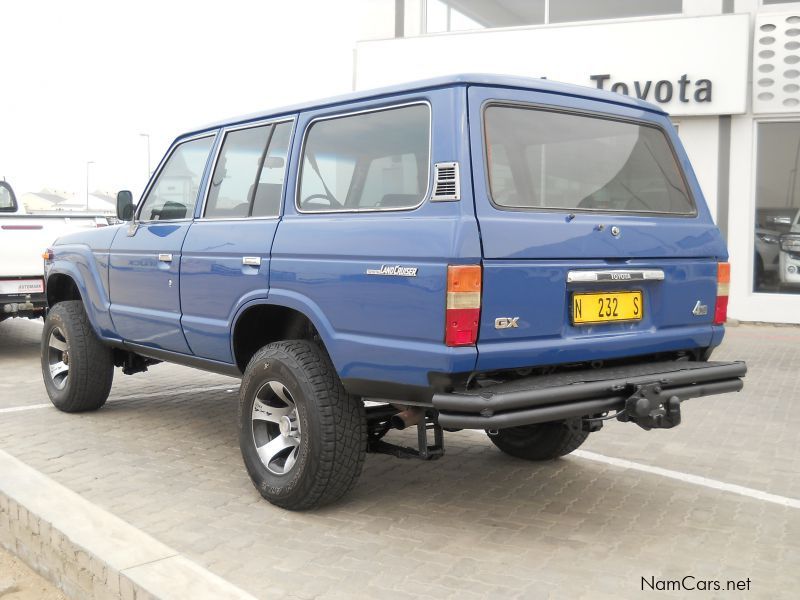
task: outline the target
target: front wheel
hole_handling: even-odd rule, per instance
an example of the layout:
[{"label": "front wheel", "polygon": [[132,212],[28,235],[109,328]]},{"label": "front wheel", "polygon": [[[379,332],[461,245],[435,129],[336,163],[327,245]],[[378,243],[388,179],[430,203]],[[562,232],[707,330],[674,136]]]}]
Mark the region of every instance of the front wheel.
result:
[{"label": "front wheel", "polygon": [[72,413],[99,409],[105,403],[112,385],[114,368],[112,350],[101,342],[91,327],[81,301],[65,301],[55,305],[48,313],[43,330],[41,346],[41,368],[46,390],[53,405],[61,411]]},{"label": "front wheel", "polygon": [[586,439],[590,435],[588,431],[583,430],[580,419],[570,419],[563,421],[558,421],[507,428],[489,434],[489,438],[500,450],[509,455],[522,459],[538,461],[554,459],[568,454],[577,449]]},{"label": "front wheel", "polygon": [[239,412],[239,428],[240,446],[245,465],[253,483],[263,497],[278,506],[292,510],[312,509],[338,500],[354,487],[362,469],[366,451],[366,421],[363,402],[345,391],[325,351],[309,341],[295,340],[269,344],[256,353],[247,366],[241,386]]}]

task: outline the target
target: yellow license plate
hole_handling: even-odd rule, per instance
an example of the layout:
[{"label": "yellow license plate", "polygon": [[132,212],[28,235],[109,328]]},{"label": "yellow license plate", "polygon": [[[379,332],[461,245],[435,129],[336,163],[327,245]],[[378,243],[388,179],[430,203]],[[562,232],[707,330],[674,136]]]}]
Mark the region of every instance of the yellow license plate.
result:
[{"label": "yellow license plate", "polygon": [[572,323],[576,325],[589,324],[618,321],[633,321],[642,319],[643,309],[642,291],[627,291],[625,292],[608,292],[574,293],[572,299]]}]

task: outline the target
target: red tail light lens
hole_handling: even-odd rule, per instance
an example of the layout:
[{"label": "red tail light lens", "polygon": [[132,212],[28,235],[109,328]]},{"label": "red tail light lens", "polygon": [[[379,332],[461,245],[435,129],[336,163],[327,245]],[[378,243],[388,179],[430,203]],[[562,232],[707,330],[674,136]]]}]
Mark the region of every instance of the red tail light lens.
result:
[{"label": "red tail light lens", "polygon": [[474,345],[477,341],[480,318],[482,274],[480,265],[452,265],[448,267],[446,309],[445,344],[452,347]]},{"label": "red tail light lens", "polygon": [[729,296],[730,278],[730,264],[726,262],[718,262],[717,283],[717,295],[715,308],[714,321],[714,325],[720,325],[725,323],[727,319],[727,313]]}]

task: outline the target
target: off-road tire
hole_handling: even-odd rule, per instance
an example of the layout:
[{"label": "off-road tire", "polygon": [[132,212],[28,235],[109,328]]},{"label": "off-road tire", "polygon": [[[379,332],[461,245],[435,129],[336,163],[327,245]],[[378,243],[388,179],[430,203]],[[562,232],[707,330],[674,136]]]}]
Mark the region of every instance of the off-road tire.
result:
[{"label": "off-road tire", "polygon": [[[46,390],[53,405],[61,411],[71,413],[95,410],[104,405],[110,392],[114,374],[113,351],[101,342],[90,325],[81,301],[72,301],[59,302],[49,311],[44,324],[40,353],[42,373]],[[50,374],[49,368],[50,334],[56,327],[62,332],[65,339],[68,354],[69,374],[62,389],[58,389]]]},{"label": "off-road tire", "polygon": [[[240,389],[239,422],[240,447],[245,465],[255,487],[263,497],[273,504],[289,510],[308,510],[335,502],[348,493],[356,484],[365,460],[367,433],[365,410],[362,400],[346,392],[325,350],[311,341],[294,340],[270,343],[255,354],[246,368]],[[301,436],[294,464],[285,474],[275,474],[259,458],[254,434],[253,407],[257,394],[270,382],[279,382],[284,385],[296,407]]]},{"label": "off-road tire", "polygon": [[502,451],[507,454],[522,459],[538,461],[549,460],[564,456],[574,451],[587,439],[589,432],[582,429],[580,418],[566,421],[557,421],[502,429],[489,435],[490,440]]}]

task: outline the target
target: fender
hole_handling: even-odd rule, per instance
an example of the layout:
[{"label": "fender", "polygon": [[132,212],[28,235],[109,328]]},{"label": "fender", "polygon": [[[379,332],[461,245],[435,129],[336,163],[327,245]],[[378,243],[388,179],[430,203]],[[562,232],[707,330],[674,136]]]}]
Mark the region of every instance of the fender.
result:
[{"label": "fender", "polygon": [[[240,317],[249,308],[259,305],[266,305],[279,306],[293,309],[305,315],[312,323],[321,337],[324,344],[329,351],[336,337],[333,327],[318,305],[309,298],[295,292],[281,289],[271,288],[268,293],[268,297],[249,300],[245,302],[237,309],[231,322],[230,339],[231,356],[235,356],[233,344],[233,333]],[[339,371],[339,366],[331,354],[335,366]]]},{"label": "fender", "polygon": [[[429,388],[429,376],[430,372],[453,373],[470,372],[474,367],[477,355],[473,347],[449,348],[439,343],[422,342],[414,340],[403,341],[391,340],[391,344],[384,338],[357,333],[337,331],[318,305],[308,297],[294,291],[278,288],[269,288],[269,298],[246,303],[236,312],[231,331],[231,353],[234,354],[232,333],[242,313],[249,308],[258,304],[280,306],[293,309],[305,315],[315,327],[323,342],[338,374],[351,393],[387,397],[387,390],[383,389],[378,393],[375,389],[355,386],[364,381],[374,383],[381,381],[381,376],[389,367],[404,376],[402,396],[414,388],[425,389]],[[366,362],[364,357],[373,357]]]},{"label": "fender", "polygon": [[53,276],[57,274],[69,276],[75,284],[81,296],[88,319],[95,333],[102,339],[110,341],[115,341],[120,339],[116,332],[110,316],[110,300],[102,276],[97,267],[97,261],[105,261],[107,265],[108,255],[108,250],[95,254],[87,245],[58,245],[54,247],[55,255],[53,260],[46,268],[46,282]]}]

